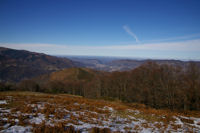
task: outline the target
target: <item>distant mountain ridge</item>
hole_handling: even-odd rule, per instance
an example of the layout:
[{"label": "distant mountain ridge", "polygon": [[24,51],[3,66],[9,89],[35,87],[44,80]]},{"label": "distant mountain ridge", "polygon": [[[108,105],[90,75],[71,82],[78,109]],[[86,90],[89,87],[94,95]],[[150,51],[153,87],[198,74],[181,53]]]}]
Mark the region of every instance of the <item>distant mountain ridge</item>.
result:
[{"label": "distant mountain ridge", "polygon": [[[31,52],[23,50],[17,50],[6,48],[0,47],[0,81],[6,81],[17,82],[25,79],[29,79],[40,76],[41,75],[47,74],[67,68],[79,67],[80,68],[88,68],[96,70],[104,71],[108,72],[117,71],[126,71],[134,69],[149,61],[155,62],[158,64],[166,64],[175,66],[178,65],[184,68],[189,64],[189,61],[171,60],[163,60],[135,59],[129,59],[113,57],[109,57],[87,56],[82,56],[84,57],[78,56],[52,56],[41,53]],[[195,61],[195,62],[199,68],[200,66],[200,61]],[[79,70],[75,70],[79,72],[81,69]]]},{"label": "distant mountain ridge", "polygon": [[[188,65],[190,61],[186,61],[167,59],[131,59],[121,58],[113,57],[115,58],[110,57],[106,58],[107,57],[100,57],[94,56],[89,57],[73,56],[64,56],[67,58],[72,59],[70,60],[79,62],[85,67],[97,70],[108,71],[110,72],[115,71],[125,71],[134,69],[138,67],[146,62],[156,62],[156,63],[161,65],[162,64],[166,64],[175,66],[178,65],[184,68]],[[200,68],[200,61],[192,61],[195,62]]]},{"label": "distant mountain ridge", "polygon": [[66,68],[75,67],[80,65],[81,66],[79,63],[72,61],[66,58],[59,58],[54,56],[50,56],[45,54],[33,52],[31,52],[23,50],[17,50],[6,48],[0,47],[0,80],[3,81],[19,81],[23,79],[27,79],[35,77],[40,75],[49,73]]}]

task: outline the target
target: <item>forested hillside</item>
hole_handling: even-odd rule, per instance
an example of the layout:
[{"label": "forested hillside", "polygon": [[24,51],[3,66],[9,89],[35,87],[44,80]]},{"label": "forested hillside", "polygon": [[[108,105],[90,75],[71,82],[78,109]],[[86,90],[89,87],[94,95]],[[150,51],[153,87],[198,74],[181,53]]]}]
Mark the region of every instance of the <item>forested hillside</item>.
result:
[{"label": "forested hillside", "polygon": [[65,58],[60,58],[44,54],[40,53],[31,52],[23,50],[17,50],[6,48],[0,47],[0,81],[6,81],[15,82],[19,81],[23,79],[28,79],[39,76],[40,75],[50,73],[54,71],[60,70],[64,68],[75,67],[81,65],[77,63]]},{"label": "forested hillside", "polygon": [[173,110],[200,110],[200,71],[196,64],[192,62],[183,70],[180,66],[160,65],[153,62],[148,62],[139,67],[135,69],[130,71],[118,72],[107,72],[95,71],[90,69],[76,68],[72,68],[54,72],[51,74],[38,77],[31,80],[25,80],[13,86],[9,86],[5,84],[0,89],[7,88],[3,90],[16,90],[35,91],[51,93],[66,93],[70,94],[83,96],[89,98],[113,100],[119,100],[124,102],[133,103],[131,102],[141,103],[154,108],[167,108]]}]

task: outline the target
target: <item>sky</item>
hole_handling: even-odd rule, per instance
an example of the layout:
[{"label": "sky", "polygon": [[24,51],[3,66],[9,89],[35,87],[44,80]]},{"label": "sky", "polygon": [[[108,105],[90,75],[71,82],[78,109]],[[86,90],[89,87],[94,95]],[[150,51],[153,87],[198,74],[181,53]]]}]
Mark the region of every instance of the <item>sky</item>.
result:
[{"label": "sky", "polygon": [[118,0],[0,0],[0,46],[17,49],[21,49],[53,55],[80,55],[103,56],[132,57],[137,58],[173,59],[200,60],[200,0]]}]

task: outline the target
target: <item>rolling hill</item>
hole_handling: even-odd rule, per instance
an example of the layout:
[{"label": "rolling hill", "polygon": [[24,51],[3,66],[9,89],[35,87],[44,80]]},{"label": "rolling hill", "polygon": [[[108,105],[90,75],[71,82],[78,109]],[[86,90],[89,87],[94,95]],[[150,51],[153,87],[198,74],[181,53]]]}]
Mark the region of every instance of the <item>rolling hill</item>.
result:
[{"label": "rolling hill", "polygon": [[66,68],[75,67],[80,65],[79,63],[72,61],[66,58],[62,58],[46,55],[46,54],[31,52],[23,50],[17,50],[6,48],[0,47],[0,80],[3,81],[12,81],[16,82],[21,80],[23,79],[27,79],[39,76],[40,75],[49,73]]}]

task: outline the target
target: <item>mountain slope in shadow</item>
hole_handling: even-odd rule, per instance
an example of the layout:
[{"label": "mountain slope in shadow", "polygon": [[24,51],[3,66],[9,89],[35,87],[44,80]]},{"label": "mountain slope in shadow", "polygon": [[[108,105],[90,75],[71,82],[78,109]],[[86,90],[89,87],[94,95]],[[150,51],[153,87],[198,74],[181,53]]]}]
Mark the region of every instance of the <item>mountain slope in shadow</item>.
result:
[{"label": "mountain slope in shadow", "polygon": [[3,81],[11,81],[17,82],[23,79],[27,79],[39,76],[40,75],[49,73],[66,68],[77,67],[75,66],[80,66],[82,65],[77,62],[75,62],[70,60],[66,58],[62,58],[46,55],[46,54],[31,52],[23,50],[17,50],[6,48],[0,47],[0,80]]}]

